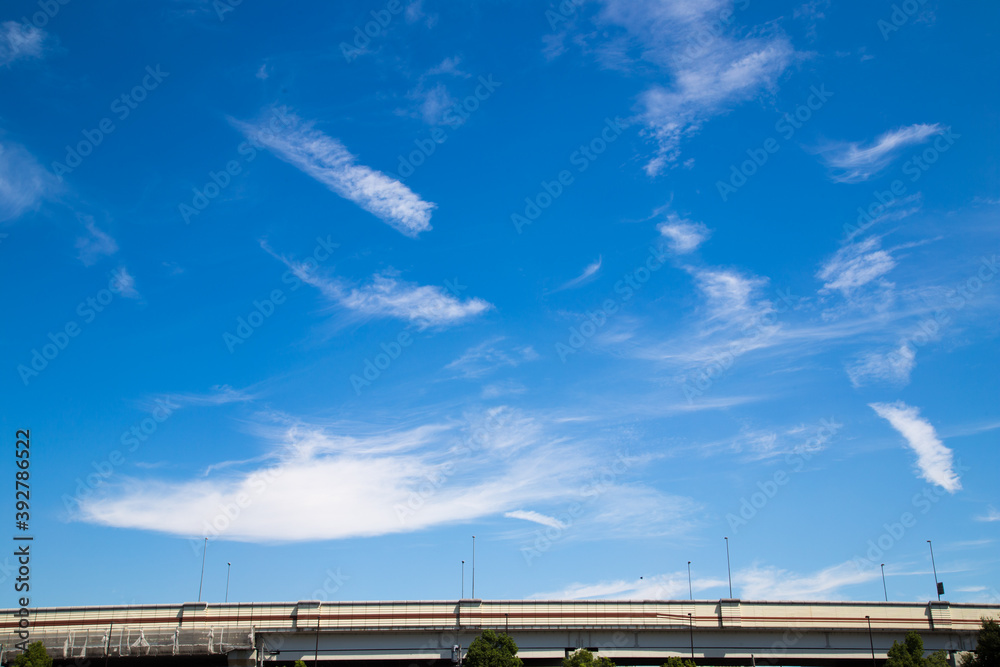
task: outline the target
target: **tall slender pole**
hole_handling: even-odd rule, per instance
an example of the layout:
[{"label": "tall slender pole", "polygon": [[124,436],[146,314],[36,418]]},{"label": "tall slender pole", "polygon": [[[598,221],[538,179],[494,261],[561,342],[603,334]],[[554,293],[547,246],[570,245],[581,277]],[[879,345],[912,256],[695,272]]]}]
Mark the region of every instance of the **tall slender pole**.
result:
[{"label": "tall slender pole", "polygon": [[475,537],[473,534],[472,539],[473,554],[472,557],[472,598],[475,599]]},{"label": "tall slender pole", "polygon": [[205,560],[207,553],[207,546],[208,540],[207,536],[204,540],[203,561],[199,588],[199,592],[198,601],[200,602],[202,594],[203,584],[205,565]]},{"label": "tall slender pole", "polygon": [[225,598],[225,602],[228,603],[228,595],[230,579],[231,567],[231,562],[227,562],[227,578]]},{"label": "tall slender pole", "polygon": [[[318,667],[318,651],[320,631],[320,620],[318,615],[317,620],[317,627],[315,647],[314,658],[314,667]],[[316,613],[319,613],[318,608]]]},{"label": "tall slender pole", "polygon": [[872,657],[873,667],[876,667],[876,662],[873,641],[872,630],[871,625],[870,616],[864,617],[867,619],[870,639],[871,653]]},{"label": "tall slender pole", "polygon": [[689,590],[689,598],[693,601],[693,592],[691,576],[691,561],[688,561],[687,564],[688,568]]},{"label": "tall slender pole", "polygon": [[723,537],[726,543],[727,557],[727,568],[729,579],[729,588],[730,600],[733,597],[732,592],[731,568],[729,548],[728,537]]},{"label": "tall slender pole", "polygon": [[884,569],[885,564],[883,562],[881,565],[881,570],[883,583],[885,600],[886,602],[888,601],[886,583]]},{"label": "tall slender pole", "polygon": [[462,577],[462,588],[461,586],[462,594],[461,596],[463,600],[464,598],[464,567],[465,561],[463,560],[461,561]]},{"label": "tall slender pole", "polygon": [[934,559],[933,550],[931,540],[926,540],[930,548],[930,552],[932,561],[932,566],[934,574],[935,584],[935,589],[937,593],[937,598],[939,602],[941,598],[940,590],[940,586],[936,572],[936,567]]},{"label": "tall slender pole", "polygon": [[691,645],[691,660],[693,661],[695,656],[694,651],[693,626],[693,617],[691,613],[688,613],[689,619],[690,647]]}]

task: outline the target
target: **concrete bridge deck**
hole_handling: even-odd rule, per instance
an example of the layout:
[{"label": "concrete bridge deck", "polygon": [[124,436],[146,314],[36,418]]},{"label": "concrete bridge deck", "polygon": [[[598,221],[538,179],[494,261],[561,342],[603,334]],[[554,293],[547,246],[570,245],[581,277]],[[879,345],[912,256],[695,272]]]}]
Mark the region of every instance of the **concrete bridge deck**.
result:
[{"label": "concrete bridge deck", "polygon": [[[920,633],[928,650],[945,649],[951,657],[973,648],[982,617],[1000,618],[1000,605],[956,604],[945,602],[813,602],[720,600],[686,601],[509,601],[497,600],[342,602],[303,601],[280,603],[205,603],[45,608],[30,608],[26,626],[30,641],[42,640],[53,658],[79,665],[96,660],[117,664],[168,664],[183,658],[185,664],[255,664],[311,660],[336,661],[345,666],[452,664],[457,644],[464,650],[483,628],[506,631],[515,639],[526,665],[557,665],[570,650],[587,647],[621,665],[661,665],[669,656],[692,657],[700,664],[867,665],[884,661],[888,648],[912,629]],[[4,610],[0,628],[4,665],[12,658],[12,648],[20,641],[18,609]]]}]

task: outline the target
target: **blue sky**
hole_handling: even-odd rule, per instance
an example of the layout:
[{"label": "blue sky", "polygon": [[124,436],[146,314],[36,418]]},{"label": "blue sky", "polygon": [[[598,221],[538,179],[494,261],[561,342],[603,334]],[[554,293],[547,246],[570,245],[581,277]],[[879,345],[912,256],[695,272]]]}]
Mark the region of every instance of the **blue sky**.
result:
[{"label": "blue sky", "polygon": [[927,600],[935,594],[928,539],[950,601],[1000,601],[998,404],[998,23],[1000,8],[990,3],[790,3],[624,0],[446,3],[429,0],[301,4],[294,13],[271,3],[188,0],[133,3],[17,2],[0,15],[0,250],[3,275],[3,432],[31,431],[32,604],[45,605],[187,601],[197,598],[204,537],[209,537],[203,599],[222,601],[231,562],[230,600],[448,599],[471,594],[472,536],[476,536],[476,596],[488,598],[567,597],[686,598],[688,560],[696,597],[728,597],[725,536],[729,538],[734,595],[748,599],[882,599],[881,563],[890,600]]}]

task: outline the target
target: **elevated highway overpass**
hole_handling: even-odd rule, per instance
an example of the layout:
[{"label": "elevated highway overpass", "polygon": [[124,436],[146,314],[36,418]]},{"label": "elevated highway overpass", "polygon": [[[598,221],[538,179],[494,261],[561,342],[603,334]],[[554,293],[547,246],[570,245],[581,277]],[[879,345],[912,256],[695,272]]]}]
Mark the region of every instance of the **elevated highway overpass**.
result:
[{"label": "elevated highway overpass", "polygon": [[[519,647],[519,655],[528,667],[554,665],[576,648],[589,648],[621,665],[660,665],[672,656],[694,659],[700,665],[881,665],[891,644],[912,629],[920,633],[928,650],[947,650],[953,665],[957,654],[973,649],[982,617],[1000,618],[1000,605],[935,602],[814,602],[723,599],[690,601],[546,601],[500,600],[246,603],[198,603],[116,606],[30,608],[27,623],[29,641],[41,640],[58,664],[161,665],[227,664],[240,666],[289,663],[297,659],[341,663],[342,667],[433,667],[452,664],[484,628],[510,633]],[[10,664],[20,639],[18,609],[7,609],[0,623],[1,662]]]}]

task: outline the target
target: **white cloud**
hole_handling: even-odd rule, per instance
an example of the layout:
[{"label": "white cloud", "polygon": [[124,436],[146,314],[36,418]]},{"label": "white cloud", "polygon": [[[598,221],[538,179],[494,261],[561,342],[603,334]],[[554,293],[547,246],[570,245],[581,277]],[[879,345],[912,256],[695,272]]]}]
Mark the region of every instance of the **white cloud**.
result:
[{"label": "white cloud", "polygon": [[908,146],[922,143],[932,136],[944,132],[945,128],[937,124],[915,124],[884,133],[873,142],[866,145],[852,142],[837,146],[829,150],[825,157],[827,164],[836,170],[832,177],[836,182],[853,183],[866,181],[884,169],[901,150]]},{"label": "white cloud", "polygon": [[795,53],[788,39],[771,27],[746,30],[738,37],[739,28],[726,29],[734,14],[732,3],[725,0],[680,1],[666,2],[659,0],[603,0],[595,19],[596,29],[586,29],[574,15],[561,31],[544,37],[544,56],[550,60],[564,53],[570,43],[578,45],[595,57],[602,66],[633,73],[651,63],[671,81],[669,85],[653,85],[638,96],[639,117],[645,125],[644,134],[656,144],[656,153],[644,167],[649,175],[656,175],[679,160],[682,139],[699,131],[704,123],[742,103],[776,87],[777,80],[793,60]]},{"label": "white cloud", "polygon": [[323,278],[313,271],[314,266],[304,262],[297,262],[275,252],[262,240],[261,247],[270,254],[284,263],[302,281],[317,288],[329,299],[341,307],[362,315],[372,317],[392,317],[412,322],[422,327],[455,324],[483,313],[493,308],[492,304],[478,298],[462,299],[439,285],[419,285],[402,281],[387,273],[376,274],[368,284],[353,285],[344,280]]},{"label": "white cloud", "polygon": [[574,278],[564,283],[552,291],[555,292],[576,288],[589,282],[596,277],[602,266],[602,257],[599,256],[595,261],[585,267],[581,274]]},{"label": "white cloud", "polygon": [[109,256],[117,252],[118,247],[114,239],[98,228],[91,216],[80,216],[90,236],[77,237],[75,246],[78,251],[78,259],[86,266],[90,266],[97,262],[102,256]]},{"label": "white cloud", "polygon": [[136,299],[141,299],[141,296],[135,287],[135,278],[131,276],[126,268],[123,266],[117,269],[113,274],[112,279],[115,290],[125,298]]},{"label": "white cloud", "polygon": [[455,106],[456,103],[444,83],[438,83],[432,87],[428,88],[421,87],[410,93],[410,97],[420,101],[419,109],[422,120],[429,125],[439,125],[445,123],[445,116],[447,111]]},{"label": "white cloud", "polygon": [[[687,599],[689,590],[687,571],[646,576],[632,580],[615,580],[592,583],[573,583],[559,590],[532,594],[526,599],[547,600],[617,599],[641,600]],[[690,589],[696,593],[727,585],[727,579],[692,578]]]},{"label": "white cloud", "polygon": [[276,432],[273,448],[261,460],[211,467],[208,478],[200,475],[187,480],[159,479],[128,479],[105,487],[81,503],[77,519],[102,525],[155,531],[184,536],[208,536],[247,542],[280,542],[333,539],[401,533],[520,511],[524,507],[546,503],[561,506],[569,500],[583,500],[581,490],[600,462],[594,458],[587,443],[562,441],[547,434],[542,425],[529,417],[498,409],[484,422],[470,418],[466,433],[459,433],[453,425],[432,422],[406,430],[388,430],[381,424],[362,432],[344,433],[344,426],[321,427],[297,422]]},{"label": "white cloud", "polygon": [[519,519],[540,524],[546,526],[556,528],[561,530],[567,528],[568,526],[554,517],[549,516],[533,511],[518,510],[507,512],[503,515],[508,518]]},{"label": "white cloud", "polygon": [[40,58],[42,55],[46,32],[33,26],[13,21],[6,21],[0,24],[0,66],[5,66],[14,61],[25,58]]},{"label": "white cloud", "polygon": [[219,385],[211,388],[211,392],[203,393],[170,392],[154,395],[140,402],[146,411],[152,411],[164,404],[172,409],[187,407],[216,406],[238,403],[248,402],[255,399],[255,395],[244,390],[235,389],[227,385]]},{"label": "white cloud", "polygon": [[[827,600],[841,598],[840,588],[870,581],[879,577],[878,570],[863,572],[859,571],[853,562],[849,561],[808,574],[801,574],[771,566],[763,567],[756,565],[733,572],[734,595],[745,600]],[[685,599],[688,595],[687,570],[678,572],[645,576],[640,579],[608,581],[596,583],[574,583],[560,590],[530,595],[529,599]],[[728,579],[693,578],[691,587],[695,593],[721,588],[723,595],[728,594]]]},{"label": "white cloud", "polygon": [[697,249],[710,235],[708,228],[703,223],[695,223],[682,219],[675,214],[670,213],[666,222],[660,223],[657,227],[661,234],[668,239],[671,250],[677,254],[687,254]]},{"label": "white cloud", "polygon": [[29,152],[20,145],[0,142],[0,222],[17,218],[27,210],[36,207],[42,199],[55,190],[57,180],[41,166]]},{"label": "white cloud", "polygon": [[989,506],[986,514],[977,516],[975,518],[976,521],[985,522],[996,522],[1000,521],[1000,513],[997,509],[992,506]]},{"label": "white cloud", "polygon": [[344,307],[369,316],[392,317],[410,321],[422,326],[438,326],[456,323],[483,313],[492,308],[491,304],[479,298],[471,298],[463,301],[449,293],[442,287],[434,285],[420,285],[402,282],[388,275],[376,274],[370,284],[338,290],[338,301]]},{"label": "white cloud", "polygon": [[342,197],[351,201],[411,238],[431,229],[430,220],[435,204],[424,201],[401,182],[358,162],[339,140],[314,129],[313,123],[304,121],[292,113],[281,114],[276,109],[274,118],[268,123],[250,124],[237,121],[232,121],[245,135],[270,149],[276,156],[301,170]]},{"label": "white cloud", "polygon": [[765,90],[773,89],[778,78],[791,62],[794,51],[786,38],[733,40],[720,36],[709,52],[687,63],[675,63],[672,71],[674,83],[671,87],[655,86],[644,92],[640,98],[643,119],[649,133],[658,143],[657,155],[647,163],[646,170],[649,175],[657,175],[667,166],[677,160],[680,154],[679,146],[683,138],[698,131],[706,121],[738,104],[754,98]]},{"label": "white cloud", "polygon": [[898,401],[892,404],[878,403],[869,404],[878,415],[888,421],[906,440],[908,445],[917,455],[917,466],[921,472],[921,477],[951,493],[961,490],[960,479],[953,469],[953,452],[942,444],[933,427],[927,420],[920,417],[918,409]]},{"label": "white cloud", "polygon": [[446,369],[455,371],[467,378],[477,378],[491,373],[502,367],[515,367],[524,362],[538,360],[539,356],[532,346],[515,347],[504,350],[498,345],[505,339],[498,337],[487,340],[480,344],[468,349],[459,357],[446,365]]},{"label": "white cloud", "polygon": [[880,238],[874,236],[857,243],[851,243],[840,248],[830,260],[817,272],[817,277],[825,281],[823,290],[839,290],[844,296],[848,296],[855,290],[886,274],[896,266],[896,262],[888,252],[880,248]]},{"label": "white cloud", "polygon": [[772,566],[762,567],[755,565],[734,574],[734,584],[739,588],[739,597],[748,600],[831,600],[841,598],[840,588],[863,583],[876,579],[880,576],[878,570],[861,571],[851,560],[810,574],[800,574]]},{"label": "white cloud", "polygon": [[908,344],[904,343],[897,349],[885,354],[878,352],[870,352],[863,355],[846,369],[853,386],[860,387],[875,382],[879,382],[901,386],[909,382],[911,373],[916,364],[915,352]]}]

